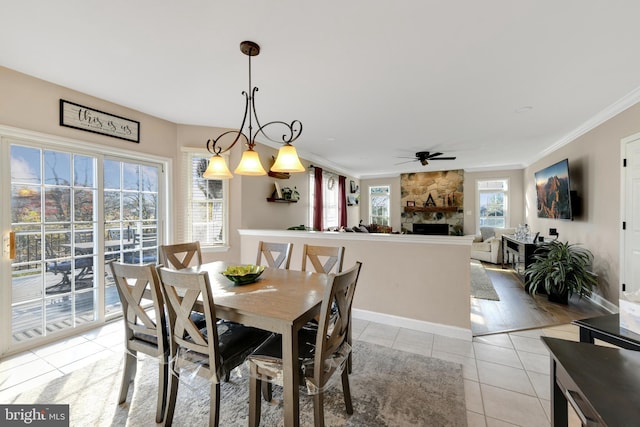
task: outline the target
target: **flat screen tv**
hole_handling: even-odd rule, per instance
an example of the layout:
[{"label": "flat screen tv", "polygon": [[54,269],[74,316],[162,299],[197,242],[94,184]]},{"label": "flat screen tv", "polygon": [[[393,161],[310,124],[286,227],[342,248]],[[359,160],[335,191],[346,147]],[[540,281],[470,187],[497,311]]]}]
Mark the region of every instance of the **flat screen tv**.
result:
[{"label": "flat screen tv", "polygon": [[542,218],[563,219],[568,220],[572,220],[571,197],[568,159],[565,159],[535,173],[536,190],[537,198],[537,217]]}]

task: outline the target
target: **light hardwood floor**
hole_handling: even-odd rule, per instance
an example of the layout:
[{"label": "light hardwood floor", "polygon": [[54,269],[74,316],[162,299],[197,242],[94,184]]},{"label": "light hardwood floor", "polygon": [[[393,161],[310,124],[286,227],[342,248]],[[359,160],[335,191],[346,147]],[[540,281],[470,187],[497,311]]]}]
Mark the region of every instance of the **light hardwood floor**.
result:
[{"label": "light hardwood floor", "polygon": [[484,267],[494,286],[501,300],[495,301],[471,298],[471,328],[474,336],[479,336],[504,332],[541,328],[569,323],[573,320],[608,314],[608,311],[585,298],[581,299],[574,295],[569,301],[569,305],[565,305],[549,302],[546,295],[539,295],[531,296],[525,291],[523,285],[513,271],[508,269],[503,269],[498,265],[483,263]]}]

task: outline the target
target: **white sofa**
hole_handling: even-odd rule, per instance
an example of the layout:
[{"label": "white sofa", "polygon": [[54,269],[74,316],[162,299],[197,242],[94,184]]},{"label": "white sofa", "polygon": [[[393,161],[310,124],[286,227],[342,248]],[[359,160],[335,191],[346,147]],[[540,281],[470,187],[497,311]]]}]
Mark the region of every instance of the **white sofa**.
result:
[{"label": "white sofa", "polygon": [[495,264],[498,264],[502,262],[502,234],[515,234],[515,228],[480,227],[480,235],[476,236],[471,248],[471,258]]}]

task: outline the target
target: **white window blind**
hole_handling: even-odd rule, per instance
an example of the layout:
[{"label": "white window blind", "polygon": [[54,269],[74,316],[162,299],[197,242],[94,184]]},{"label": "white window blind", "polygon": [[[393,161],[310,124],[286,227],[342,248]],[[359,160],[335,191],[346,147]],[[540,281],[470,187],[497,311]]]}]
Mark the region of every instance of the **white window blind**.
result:
[{"label": "white window blind", "polygon": [[185,196],[186,216],[183,220],[185,225],[182,231],[182,236],[178,236],[180,241],[191,241],[198,240],[203,247],[212,246],[223,246],[228,244],[228,180],[214,180],[204,179],[202,175],[208,165],[210,154],[198,150],[184,152],[183,173],[183,182],[186,189]]}]

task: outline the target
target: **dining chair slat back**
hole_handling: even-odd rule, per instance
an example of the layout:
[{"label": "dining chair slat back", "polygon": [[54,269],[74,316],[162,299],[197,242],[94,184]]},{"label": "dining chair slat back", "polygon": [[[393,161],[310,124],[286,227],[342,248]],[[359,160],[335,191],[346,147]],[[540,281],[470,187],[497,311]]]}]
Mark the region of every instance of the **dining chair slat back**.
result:
[{"label": "dining chair slat back", "polygon": [[261,265],[263,256],[269,268],[278,268],[289,269],[293,246],[293,243],[277,243],[260,241],[258,245],[258,249],[256,265]]},{"label": "dining chair slat back", "polygon": [[160,245],[160,264],[166,267],[178,270],[190,267],[194,265],[198,266],[202,264],[202,254],[199,241],[192,242],[188,242],[170,245]]},{"label": "dining chair slat back", "polygon": [[[172,376],[169,390],[165,421],[165,426],[171,426],[174,414],[181,368],[187,368],[191,373],[196,366],[196,373],[206,378],[211,385],[209,426],[219,426],[220,382],[233,369],[243,363],[249,354],[271,335],[268,332],[231,322],[217,322],[216,311],[207,271],[197,272],[188,272],[159,267],[158,272],[168,311],[170,335],[170,363]],[[192,311],[199,311],[205,315],[204,327],[200,327],[193,319]]]},{"label": "dining chair slat back", "polygon": [[[112,260],[109,264],[120,299],[124,318],[125,334],[125,353],[123,375],[119,398],[119,403],[125,403],[128,392],[129,384],[135,378],[138,351],[158,359],[159,365],[159,374],[158,393],[156,413],[156,422],[161,423],[164,417],[169,380],[168,369],[168,359],[169,351],[167,322],[166,321],[163,296],[154,264],[136,265],[119,263]],[[153,311],[148,310],[148,299],[150,294]]]},{"label": "dining chair slat back", "polygon": [[339,273],[342,271],[345,247],[318,246],[305,244],[303,247],[301,271],[307,271],[307,260],[311,263],[315,272],[328,274],[332,272]]},{"label": "dining chair slat back", "polygon": [[[329,285],[325,289],[320,312],[320,321],[317,328],[301,328],[298,338],[298,366],[301,385],[306,385],[308,390],[312,391],[314,404],[314,427],[324,427],[324,393],[331,377],[340,372],[347,414],[353,413],[349,381],[348,357],[351,353],[350,336],[352,303],[362,263],[357,261],[354,266],[345,272],[330,275]],[[267,381],[270,395],[271,380],[283,376],[277,370],[283,367],[281,357],[282,335],[273,335],[248,358],[250,373],[250,401],[249,426],[255,427],[259,425],[261,409],[260,392],[263,381]]]}]

